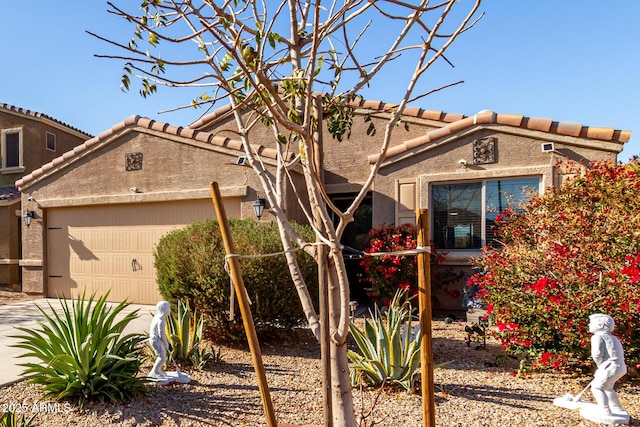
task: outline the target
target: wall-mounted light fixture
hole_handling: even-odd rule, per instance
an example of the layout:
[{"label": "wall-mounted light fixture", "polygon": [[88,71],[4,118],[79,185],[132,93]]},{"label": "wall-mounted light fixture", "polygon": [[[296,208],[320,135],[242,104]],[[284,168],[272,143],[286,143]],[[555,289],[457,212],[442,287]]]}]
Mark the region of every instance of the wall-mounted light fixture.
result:
[{"label": "wall-mounted light fixture", "polygon": [[266,206],[266,201],[264,198],[258,197],[252,206],[252,207],[256,216],[259,220],[263,214],[264,209]]},{"label": "wall-mounted light fixture", "polygon": [[461,159],[457,162],[461,165],[462,168],[466,168],[467,164],[467,163],[466,159]]},{"label": "wall-mounted light fixture", "polygon": [[30,227],[31,221],[34,218],[36,218],[35,211],[31,210],[25,210],[23,215],[23,219],[24,223],[28,229]]}]

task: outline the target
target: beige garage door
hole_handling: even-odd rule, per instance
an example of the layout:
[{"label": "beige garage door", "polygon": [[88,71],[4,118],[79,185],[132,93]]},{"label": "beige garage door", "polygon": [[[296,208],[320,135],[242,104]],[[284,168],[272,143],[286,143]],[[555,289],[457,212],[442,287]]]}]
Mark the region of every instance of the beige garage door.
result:
[{"label": "beige garage door", "polygon": [[[110,290],[109,301],[121,301],[126,299],[138,303],[154,304],[161,299],[156,282],[156,275],[153,263],[153,251],[160,238],[169,231],[193,222],[216,217],[211,200],[204,199],[192,201],[80,207],[49,209],[47,222],[48,246],[48,296],[53,297],[60,295],[73,298],[85,289],[88,295],[94,292],[100,295]],[[240,217],[240,198],[225,199],[225,207],[228,217]]]}]

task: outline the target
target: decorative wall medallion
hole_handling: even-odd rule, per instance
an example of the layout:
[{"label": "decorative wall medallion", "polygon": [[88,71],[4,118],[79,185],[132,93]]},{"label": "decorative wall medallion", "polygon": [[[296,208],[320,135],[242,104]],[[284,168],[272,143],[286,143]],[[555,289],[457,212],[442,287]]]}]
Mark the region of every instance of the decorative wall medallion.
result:
[{"label": "decorative wall medallion", "polygon": [[126,153],[125,158],[125,165],[126,171],[142,170],[142,166],[143,154],[141,153]]},{"label": "decorative wall medallion", "polygon": [[495,146],[497,142],[497,137],[487,137],[479,139],[473,141],[473,162],[475,165],[482,164],[496,163]]}]

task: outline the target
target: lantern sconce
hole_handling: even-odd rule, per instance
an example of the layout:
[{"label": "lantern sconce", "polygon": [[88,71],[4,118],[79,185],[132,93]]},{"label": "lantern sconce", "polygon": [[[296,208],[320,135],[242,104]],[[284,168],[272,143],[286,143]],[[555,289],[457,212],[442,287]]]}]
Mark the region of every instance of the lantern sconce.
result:
[{"label": "lantern sconce", "polygon": [[36,216],[35,211],[31,210],[25,210],[23,216],[23,221],[27,228],[29,228],[31,223],[32,219],[36,218]]},{"label": "lantern sconce", "polygon": [[266,206],[266,199],[264,198],[258,197],[252,206],[252,207],[256,216],[259,221],[263,213],[264,209]]}]

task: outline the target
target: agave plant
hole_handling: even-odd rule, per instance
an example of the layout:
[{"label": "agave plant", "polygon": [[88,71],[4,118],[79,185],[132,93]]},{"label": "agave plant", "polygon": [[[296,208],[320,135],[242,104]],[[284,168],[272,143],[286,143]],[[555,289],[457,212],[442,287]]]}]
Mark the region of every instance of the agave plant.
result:
[{"label": "agave plant", "polygon": [[352,364],[350,371],[350,379],[353,386],[361,384],[373,387],[378,387],[384,385],[392,387],[401,387],[409,391],[412,389],[412,378],[420,362],[420,334],[412,334],[411,307],[410,303],[405,297],[404,292],[398,291],[395,295],[388,309],[384,315],[375,307],[371,320],[365,318],[365,324],[362,331],[351,322],[350,330],[361,354],[351,350],[347,353]]},{"label": "agave plant", "polygon": [[34,424],[34,419],[37,414],[32,415],[31,417],[27,417],[26,414],[22,413],[19,415],[14,412],[10,411],[4,413],[0,418],[0,427],[32,427]]},{"label": "agave plant", "polygon": [[200,349],[200,344],[202,340],[203,322],[203,318],[197,314],[196,310],[191,310],[188,303],[186,304],[179,300],[177,306],[177,311],[173,311],[168,318],[166,325],[167,336],[170,337],[171,350],[170,359],[174,361],[189,363],[201,370],[207,362],[213,357],[219,360],[220,354],[208,352]]},{"label": "agave plant", "polygon": [[107,294],[94,301],[94,294],[87,301],[83,293],[70,303],[64,299],[59,299],[63,311],[58,314],[48,302],[51,314],[38,307],[45,320],[36,329],[18,328],[23,334],[14,337],[20,340],[15,346],[28,351],[20,356],[37,358],[41,363],[22,363],[26,369],[21,373],[30,378],[30,382],[43,385],[44,397],[58,400],[67,399],[81,407],[88,401],[112,402],[126,401],[145,392],[145,378],[138,375],[142,361],[140,344],[146,339],[140,334],[123,334],[125,327],[138,316],[137,310],[116,319],[130,303],[123,302],[111,307],[106,304]]}]

